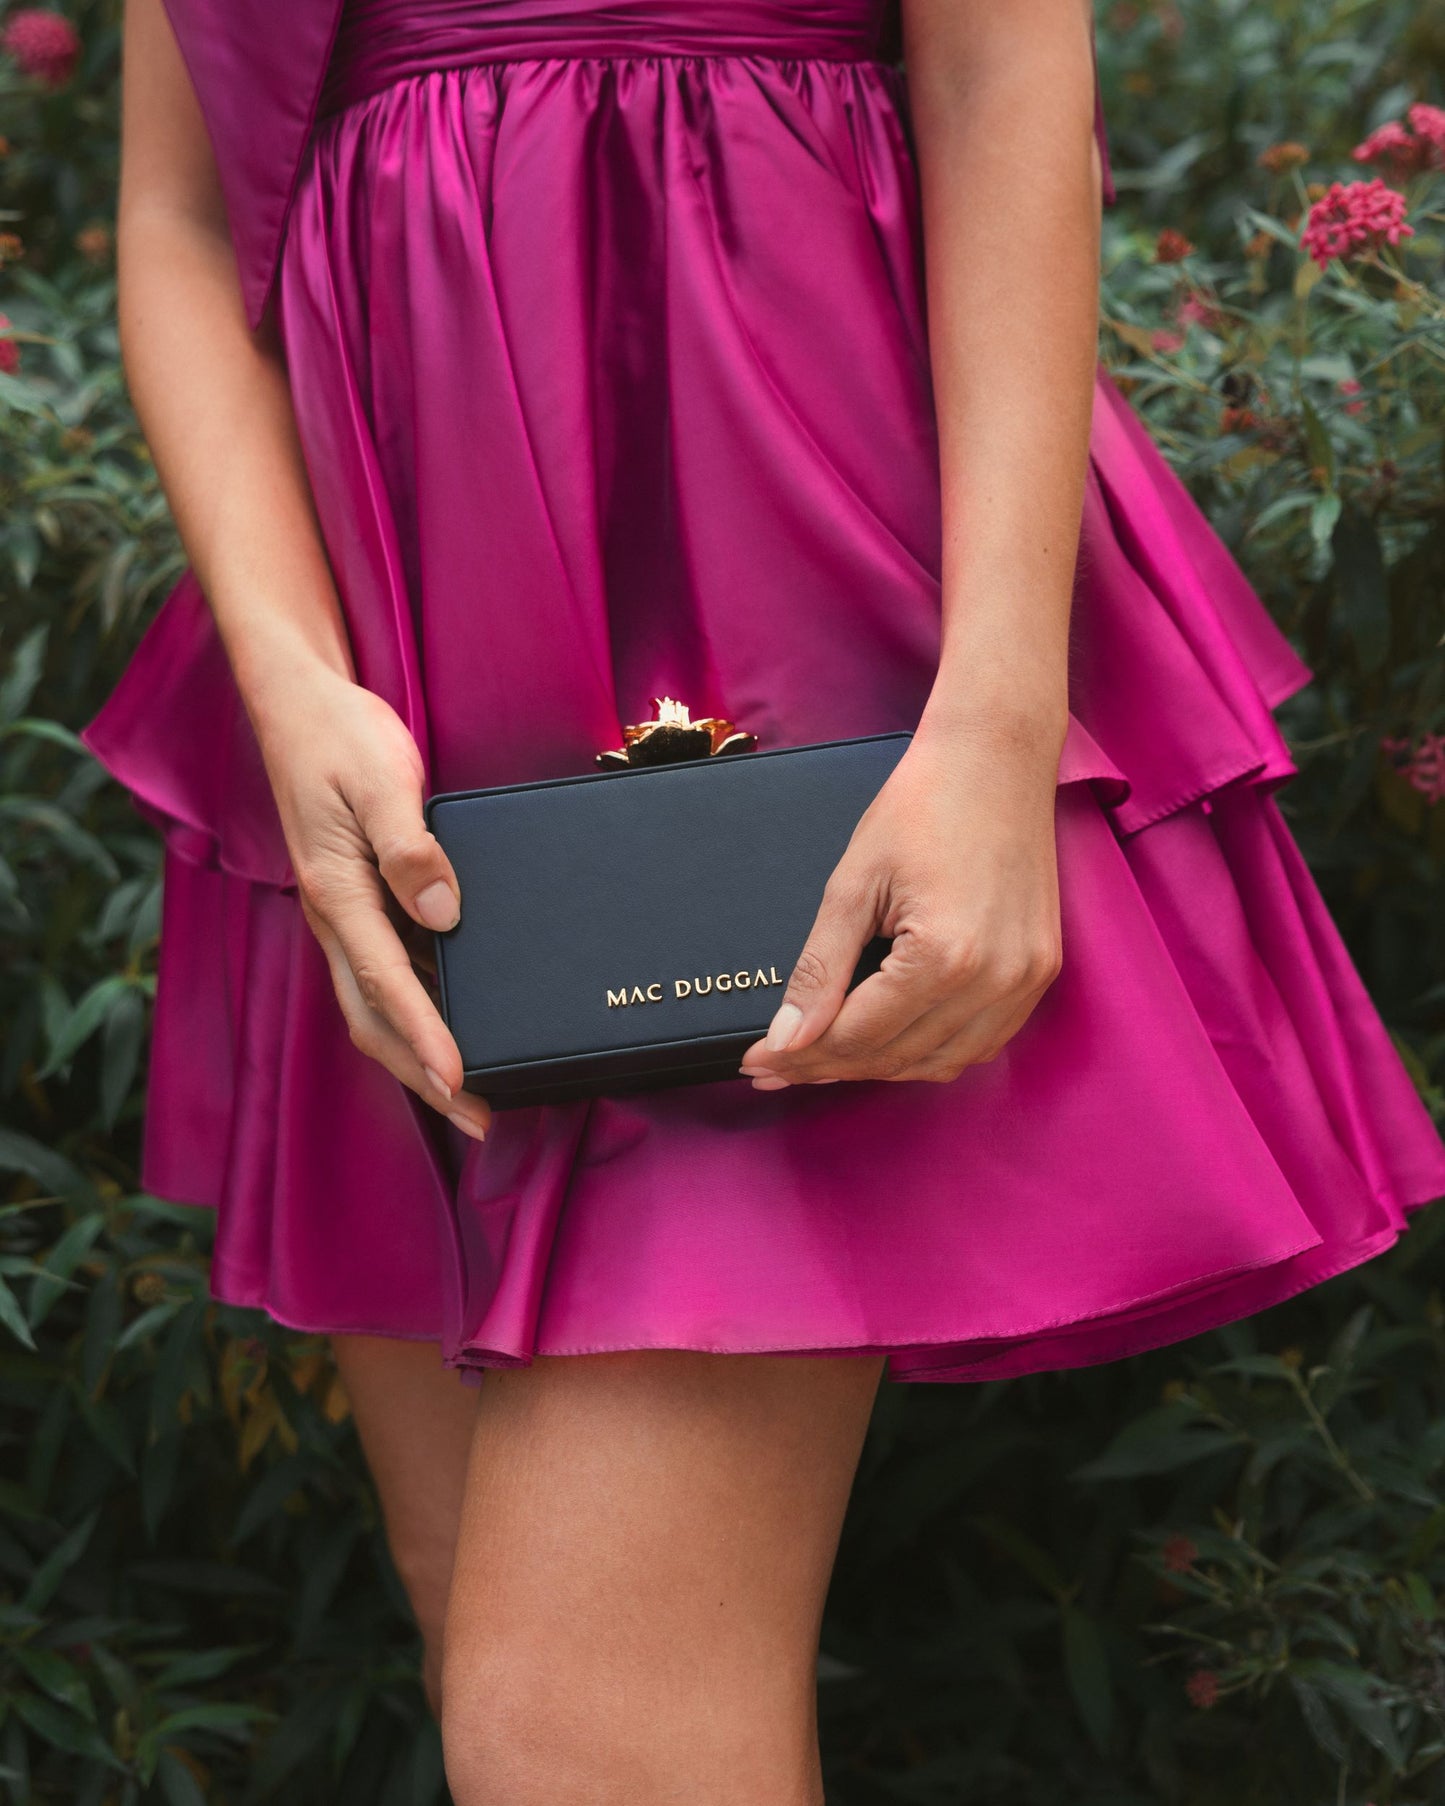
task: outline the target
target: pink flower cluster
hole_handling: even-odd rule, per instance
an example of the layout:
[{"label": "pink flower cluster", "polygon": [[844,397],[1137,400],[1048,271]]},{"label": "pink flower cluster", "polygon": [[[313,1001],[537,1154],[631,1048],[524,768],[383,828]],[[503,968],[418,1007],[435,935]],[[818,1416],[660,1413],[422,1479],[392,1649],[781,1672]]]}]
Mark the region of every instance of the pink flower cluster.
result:
[{"label": "pink flower cluster", "polygon": [[1383,165],[1399,180],[1428,169],[1445,167],[1445,109],[1419,102],[1410,108],[1404,121],[1392,121],[1379,128],[1352,152],[1356,161]]},{"label": "pink flower cluster", "polygon": [[1219,331],[1226,323],[1226,315],[1201,292],[1191,289],[1180,301],[1175,311],[1175,318],[1183,326],[1196,325],[1208,331]]},{"label": "pink flower cluster", "polygon": [[81,48],[80,40],[70,21],[58,13],[43,8],[25,7],[10,13],[0,34],[0,49],[13,58],[22,72],[51,87],[60,87],[69,80],[79,59]]},{"label": "pink flower cluster", "polygon": [[1414,229],[1406,222],[1407,204],[1404,196],[1377,178],[1367,182],[1333,183],[1311,207],[1301,241],[1302,246],[1323,269],[1333,258],[1344,258],[1360,250],[1376,247],[1382,243],[1398,245],[1402,238],[1414,236]]},{"label": "pink flower cluster", "polygon": [[1205,1668],[1196,1668],[1190,1672],[1185,1683],[1185,1692],[1191,1704],[1200,1709],[1210,1709],[1217,1703],[1220,1692],[1218,1674]]},{"label": "pink flower cluster", "polygon": [[20,348],[13,338],[8,336],[12,323],[7,315],[0,313],[0,336],[0,357],[0,371],[8,375],[18,375],[20,368]]},{"label": "pink flower cluster", "polygon": [[1397,760],[1397,768],[1406,781],[1432,805],[1445,801],[1445,735],[1425,733],[1417,745],[1408,738],[1385,738],[1381,743],[1383,750]]}]

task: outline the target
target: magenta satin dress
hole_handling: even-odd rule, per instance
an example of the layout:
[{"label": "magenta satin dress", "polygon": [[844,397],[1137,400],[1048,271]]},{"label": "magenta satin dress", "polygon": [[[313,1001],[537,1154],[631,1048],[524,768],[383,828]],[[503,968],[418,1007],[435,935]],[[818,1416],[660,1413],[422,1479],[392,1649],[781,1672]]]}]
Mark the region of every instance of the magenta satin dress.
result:
[{"label": "magenta satin dress", "polygon": [[[948,1085],[866,1083],[757,1094],[744,1081],[500,1115],[485,1146],[469,1142],[351,1048],[322,955],[304,923],[264,773],[204,601],[190,577],[171,596],[87,739],[166,835],[164,916],[143,1178],[153,1192],[218,1208],[214,1292],[305,1329],[431,1338],[462,1369],[600,1350],[885,1351],[898,1380],[979,1380],[1111,1360],[1241,1318],[1380,1253],[1445,1185],[1445,1152],[1340,942],[1271,795],[1293,769],[1270,710],[1310,677],[1116,390],[1101,372],[1077,583],[1070,724],[1057,793],[1064,971],[1002,1057]],[[882,0],[347,0],[287,226],[276,298],[308,465],[362,680],[393,703],[418,739],[433,790],[580,773],[663,693],[735,719],[769,747],[914,727],[930,685],[939,634],[940,490],[922,300],[919,202],[903,74],[879,56]]]}]

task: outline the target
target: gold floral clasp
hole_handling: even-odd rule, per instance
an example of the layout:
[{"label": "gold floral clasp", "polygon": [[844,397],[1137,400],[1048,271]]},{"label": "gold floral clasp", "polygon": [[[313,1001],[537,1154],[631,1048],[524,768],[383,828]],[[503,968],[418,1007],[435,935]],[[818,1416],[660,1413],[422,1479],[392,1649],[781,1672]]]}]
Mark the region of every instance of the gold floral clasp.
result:
[{"label": "gold floral clasp", "polygon": [[753,750],[757,736],[738,729],[730,720],[712,717],[693,721],[687,706],[673,698],[653,698],[655,719],[623,728],[624,746],[597,754],[597,763],[605,768],[650,766]]}]

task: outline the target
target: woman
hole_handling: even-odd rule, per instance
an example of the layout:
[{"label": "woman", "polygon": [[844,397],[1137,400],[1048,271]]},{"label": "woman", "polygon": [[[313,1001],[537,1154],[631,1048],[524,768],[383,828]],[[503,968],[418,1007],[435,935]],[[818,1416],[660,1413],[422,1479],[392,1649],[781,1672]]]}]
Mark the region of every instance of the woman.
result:
[{"label": "woman", "polygon": [[[458,1802],[818,1801],[813,1659],[838,1529],[879,1377],[964,1381],[1108,1360],[1244,1316],[1379,1252],[1445,1183],[1445,1158],[1268,794],[1293,768],[1268,711],[1309,677],[1094,361],[1101,161],[1086,0],[903,0],[904,74],[883,52],[884,0],[167,0],[129,0],[120,240],[122,342],[136,401],[192,564],[87,738],[167,834],[166,895],[144,1177],[154,1191],[219,1207],[215,1293],[332,1337],[419,1625]],[[420,811],[424,792],[580,772],[660,695],[733,719],[771,746],[910,727],[914,743],[848,846],[771,1028],[730,1083],[490,1117],[407,951],[465,904]],[[857,950],[878,930],[895,938],[882,972],[844,996]]]}]

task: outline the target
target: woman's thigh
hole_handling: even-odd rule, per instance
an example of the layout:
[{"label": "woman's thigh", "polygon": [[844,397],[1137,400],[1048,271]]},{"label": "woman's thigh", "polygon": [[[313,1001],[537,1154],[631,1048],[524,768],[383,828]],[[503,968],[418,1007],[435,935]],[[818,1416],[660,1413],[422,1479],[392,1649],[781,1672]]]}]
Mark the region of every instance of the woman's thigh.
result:
[{"label": "woman's thigh", "polygon": [[479,1393],[443,1364],[440,1345],[375,1336],[333,1336],[332,1345],[368,1465],[377,1488],[392,1556],[427,1644],[427,1687],[436,1705],[444,1621]]},{"label": "woman's thigh", "polygon": [[695,1806],[808,1806],[821,1799],[816,1740],[816,1651],[822,1611],[846,1503],[883,1365],[882,1358],[696,1354],[678,1350],[539,1358],[530,1368],[487,1373],[473,1446],[445,1636],[443,1724],[449,1775],[459,1806],[608,1805],[684,1800]]}]

